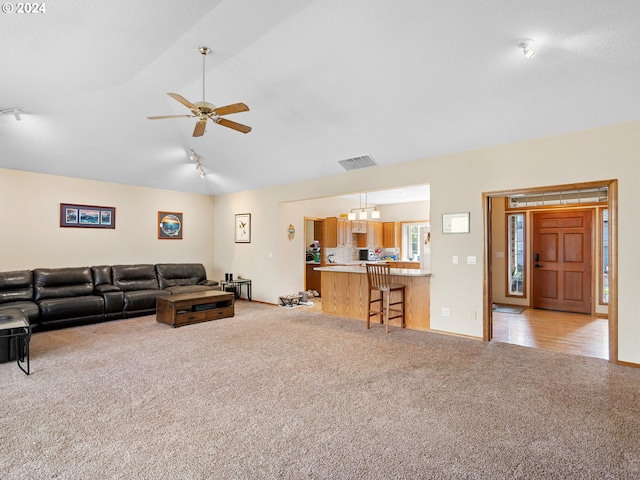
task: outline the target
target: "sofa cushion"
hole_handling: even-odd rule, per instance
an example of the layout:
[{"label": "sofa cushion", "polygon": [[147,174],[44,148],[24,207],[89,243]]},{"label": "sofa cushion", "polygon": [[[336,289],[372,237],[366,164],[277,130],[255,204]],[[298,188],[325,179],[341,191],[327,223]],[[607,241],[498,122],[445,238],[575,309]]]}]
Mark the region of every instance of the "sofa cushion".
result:
[{"label": "sofa cushion", "polygon": [[164,291],[170,292],[172,295],[190,293],[194,293],[215,290],[219,288],[214,286],[200,285],[177,285],[165,288]]},{"label": "sofa cushion", "polygon": [[0,304],[4,303],[22,301],[33,301],[32,272],[29,270],[23,270],[19,271],[0,272]]},{"label": "sofa cushion", "polygon": [[17,301],[19,302],[14,302],[3,304],[0,303],[0,314],[7,310],[16,309],[20,310],[29,317],[30,324],[38,324],[39,313],[40,311],[38,306],[35,302],[31,301]]},{"label": "sofa cushion", "polygon": [[171,295],[171,293],[167,291],[157,289],[155,290],[142,290],[128,291],[124,292],[124,312],[130,312],[152,310],[156,310],[156,299],[159,297]]},{"label": "sofa cushion", "polygon": [[92,295],[94,288],[90,267],[69,267],[67,268],[37,269],[33,270],[33,279],[35,291],[34,299],[37,303],[45,299],[58,298],[77,297],[81,296]]},{"label": "sofa cushion", "polygon": [[104,314],[104,301],[101,296],[91,295],[83,296],[68,298],[52,298],[41,300],[38,304],[40,308],[41,317],[43,321],[49,321],[65,319],[70,319],[82,317],[91,317]]},{"label": "sofa cushion", "polygon": [[154,265],[141,264],[139,265],[115,265],[111,267],[113,284],[123,291],[146,290],[158,290],[159,288]]},{"label": "sofa cushion", "polygon": [[206,280],[206,272],[203,264],[191,263],[180,263],[178,264],[157,264],[156,267],[158,282],[161,289],[177,286],[197,285]]},{"label": "sofa cushion", "polygon": [[100,266],[92,266],[91,269],[94,286],[107,285],[112,285],[112,277],[111,266],[107,265],[102,265]]}]

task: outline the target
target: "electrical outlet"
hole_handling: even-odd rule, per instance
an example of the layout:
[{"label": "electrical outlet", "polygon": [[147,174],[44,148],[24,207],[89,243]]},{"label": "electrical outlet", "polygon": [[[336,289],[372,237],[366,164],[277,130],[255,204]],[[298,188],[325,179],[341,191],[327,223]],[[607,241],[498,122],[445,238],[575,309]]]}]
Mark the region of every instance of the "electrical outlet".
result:
[{"label": "electrical outlet", "polygon": [[445,317],[450,317],[450,309],[448,308],[442,308],[441,313],[442,316]]},{"label": "electrical outlet", "polygon": [[476,256],[468,256],[467,259],[467,264],[471,265],[473,264],[474,266],[477,262],[476,261]]}]

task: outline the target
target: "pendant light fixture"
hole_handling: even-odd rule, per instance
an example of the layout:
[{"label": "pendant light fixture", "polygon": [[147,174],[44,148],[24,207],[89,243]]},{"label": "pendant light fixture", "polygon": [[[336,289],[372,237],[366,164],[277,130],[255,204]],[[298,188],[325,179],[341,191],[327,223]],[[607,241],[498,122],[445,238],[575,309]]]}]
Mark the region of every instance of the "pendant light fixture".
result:
[{"label": "pendant light fixture", "polygon": [[365,209],[362,209],[361,203],[360,205],[361,209],[358,215],[358,218],[361,220],[366,220],[367,218],[366,204],[367,200],[367,193],[365,193]]},{"label": "pendant light fixture", "polygon": [[360,207],[356,209],[351,209],[347,216],[347,220],[367,220],[370,212],[370,217],[373,219],[380,219],[380,212],[376,206],[368,207],[368,199],[367,192],[365,192],[365,208],[362,207],[362,193],[359,194],[360,202]]}]

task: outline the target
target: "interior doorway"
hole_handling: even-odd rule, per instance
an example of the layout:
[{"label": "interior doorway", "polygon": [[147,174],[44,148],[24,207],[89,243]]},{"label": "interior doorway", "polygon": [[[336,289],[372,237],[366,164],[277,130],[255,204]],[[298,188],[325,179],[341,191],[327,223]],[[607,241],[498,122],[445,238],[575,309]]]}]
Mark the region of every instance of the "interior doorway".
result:
[{"label": "interior doorway", "polygon": [[[484,329],[483,336],[485,341],[490,341],[494,336],[494,318],[493,307],[494,289],[493,272],[494,264],[492,242],[492,199],[517,195],[549,194],[555,192],[606,187],[607,195],[607,206],[609,221],[607,234],[608,286],[608,320],[607,324],[608,342],[608,358],[610,362],[617,363],[618,359],[617,276],[617,179],[608,181],[594,182],[515,190],[508,190],[483,193],[483,200],[485,243],[485,276],[486,280],[483,296],[483,322]],[[591,286],[593,281],[589,280]]]}]

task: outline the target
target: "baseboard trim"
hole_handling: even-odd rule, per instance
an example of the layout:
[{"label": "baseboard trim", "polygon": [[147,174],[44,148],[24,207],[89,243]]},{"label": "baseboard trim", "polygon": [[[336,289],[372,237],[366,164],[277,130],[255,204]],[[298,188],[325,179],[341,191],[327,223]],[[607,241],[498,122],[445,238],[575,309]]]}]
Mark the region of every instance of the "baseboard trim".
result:
[{"label": "baseboard trim", "polygon": [[620,361],[618,360],[617,364],[623,366],[625,366],[635,368],[640,368],[640,364],[630,362]]}]

